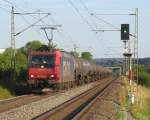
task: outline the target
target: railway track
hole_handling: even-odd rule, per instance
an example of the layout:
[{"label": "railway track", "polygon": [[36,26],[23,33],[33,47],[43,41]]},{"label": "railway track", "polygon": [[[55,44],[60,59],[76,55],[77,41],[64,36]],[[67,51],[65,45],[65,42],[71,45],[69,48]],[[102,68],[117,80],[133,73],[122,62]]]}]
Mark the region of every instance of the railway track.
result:
[{"label": "railway track", "polygon": [[38,93],[34,91],[36,94],[29,94],[16,97],[15,97],[8,99],[4,100],[0,100],[0,113],[8,111],[12,109],[17,108],[30,103],[33,102],[34,102],[47,98],[51,96],[53,96],[59,93],[63,93],[69,90],[67,88],[66,90],[56,91],[58,92],[54,91],[46,92],[41,93],[41,92],[39,93],[38,91]]},{"label": "railway track", "polygon": [[[24,105],[29,104],[29,103],[38,101],[45,98],[49,98],[48,97],[56,95],[58,92],[54,91],[56,92],[52,91],[49,91],[51,92],[46,92],[38,94],[37,93],[35,94],[29,94],[16,97],[4,100],[0,100],[0,113],[10,110],[15,108],[20,107]],[[59,92],[60,93],[62,93],[69,90],[62,90],[60,91]]]},{"label": "railway track", "polygon": [[47,94],[34,94],[24,95],[20,96],[5,100],[0,101],[0,113],[3,112],[7,111],[11,109],[19,107],[27,104],[33,102],[46,98],[52,95],[54,95],[54,93],[50,92],[45,93]]},{"label": "railway track", "polygon": [[[9,120],[10,117],[12,120],[29,119],[37,119],[44,114],[49,112],[57,109],[61,106],[76,98],[76,96],[80,96],[88,91],[94,87],[95,88],[100,87],[102,90],[103,86],[101,85],[106,85],[110,80],[109,81],[108,78],[105,79],[98,81],[73,88],[72,89],[59,92],[50,93],[47,95],[27,95],[11,99],[4,101],[0,101],[0,120],[2,119]],[[92,94],[87,92],[88,96],[92,96]],[[86,97],[79,100],[84,101]],[[66,110],[65,113],[69,113],[69,108],[67,112]],[[76,106],[76,104],[74,104],[74,109]],[[77,104],[81,104],[80,102]],[[56,115],[57,116],[60,114]],[[57,118],[60,119],[62,118]],[[53,120],[55,120],[54,118]],[[71,105],[71,102],[70,103]]]},{"label": "railway track", "polygon": [[101,82],[98,84],[93,88],[92,88],[85,92],[77,96],[54,108],[39,115],[33,118],[33,120],[57,120],[59,119],[64,120],[79,119],[82,114],[86,112],[81,110],[87,109],[89,108],[85,108],[94,102],[98,96],[102,96],[105,92],[108,92],[108,87],[110,91],[111,88],[110,88],[112,84],[117,78],[112,78],[114,79],[104,81],[103,84],[103,86]]},{"label": "railway track", "polygon": [[[117,91],[118,86],[116,86],[121,84],[120,80],[119,82],[118,80],[120,79],[115,79],[117,80],[112,83],[114,84],[111,84],[98,95],[92,100],[91,101],[88,105],[83,108],[81,112],[74,117],[73,120],[81,120],[94,119],[98,119],[96,118],[97,116],[99,120],[100,119],[112,119],[112,120],[116,117],[115,114],[113,115],[113,111],[115,113],[116,111],[116,107],[115,110],[110,109],[113,107],[111,105],[112,103],[114,107],[114,104],[118,104],[116,103],[118,102],[114,103],[116,102],[114,101],[117,97],[115,93],[114,95],[114,91]],[[98,113],[98,117],[97,115],[98,110],[100,113],[99,115]]]}]

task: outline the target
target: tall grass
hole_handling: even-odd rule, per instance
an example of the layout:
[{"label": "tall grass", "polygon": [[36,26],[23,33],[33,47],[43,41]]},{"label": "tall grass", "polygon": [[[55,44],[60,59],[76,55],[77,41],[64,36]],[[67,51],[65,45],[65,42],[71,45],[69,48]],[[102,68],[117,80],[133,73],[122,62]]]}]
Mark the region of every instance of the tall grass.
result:
[{"label": "tall grass", "polygon": [[10,91],[5,88],[4,88],[0,86],[0,100],[9,98],[13,96],[14,95],[11,95]]},{"label": "tall grass", "polygon": [[138,94],[135,96],[137,96],[136,100],[137,100],[135,104],[130,106],[130,108],[129,108],[133,116],[138,120],[150,120],[150,89],[148,88],[144,88],[146,87],[139,86],[138,89]]},{"label": "tall grass", "polygon": [[138,120],[150,120],[150,67],[148,66],[141,66],[143,65],[139,66],[139,84],[141,85],[138,85],[138,91],[136,95],[135,96],[136,103],[135,104],[130,106],[129,109],[134,117]]},{"label": "tall grass", "polygon": [[[150,120],[150,88],[148,88],[144,86],[138,85],[138,91],[135,95],[135,103],[133,104],[130,103],[128,97],[128,92],[130,89],[130,87],[128,79],[125,76],[124,79],[122,82],[123,82],[122,87],[120,91],[118,97],[119,95],[118,103],[119,101],[120,107],[121,109],[125,108],[129,110],[129,111],[136,120]],[[120,114],[120,119],[118,120],[120,120],[124,119],[124,115],[123,112],[120,112],[121,116]]]}]

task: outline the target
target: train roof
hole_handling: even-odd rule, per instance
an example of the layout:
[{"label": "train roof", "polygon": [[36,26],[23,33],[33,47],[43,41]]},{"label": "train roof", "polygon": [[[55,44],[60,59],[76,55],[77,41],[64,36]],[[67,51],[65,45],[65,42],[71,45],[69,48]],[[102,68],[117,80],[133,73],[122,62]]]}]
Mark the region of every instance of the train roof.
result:
[{"label": "train roof", "polygon": [[56,50],[54,51],[34,51],[29,54],[32,55],[47,55],[48,54],[53,55],[57,53],[57,52],[61,54],[63,56],[78,60],[82,61],[83,62],[87,62],[96,66],[97,66],[102,69],[106,71],[111,72],[111,70],[102,66],[97,64],[93,61],[92,60],[88,60],[78,57],[72,55],[65,51]]},{"label": "train roof", "polygon": [[55,51],[34,51],[29,54],[30,55],[41,55],[54,54],[57,52]]}]

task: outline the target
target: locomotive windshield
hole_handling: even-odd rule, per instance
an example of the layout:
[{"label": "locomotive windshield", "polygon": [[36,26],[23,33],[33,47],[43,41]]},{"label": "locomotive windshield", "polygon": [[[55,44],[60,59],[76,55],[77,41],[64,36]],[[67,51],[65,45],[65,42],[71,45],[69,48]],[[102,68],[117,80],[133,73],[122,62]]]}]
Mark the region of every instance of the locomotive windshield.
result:
[{"label": "locomotive windshield", "polygon": [[30,66],[34,68],[49,68],[54,66],[55,62],[54,56],[50,55],[52,56],[48,55],[34,55],[32,56],[31,57]]}]

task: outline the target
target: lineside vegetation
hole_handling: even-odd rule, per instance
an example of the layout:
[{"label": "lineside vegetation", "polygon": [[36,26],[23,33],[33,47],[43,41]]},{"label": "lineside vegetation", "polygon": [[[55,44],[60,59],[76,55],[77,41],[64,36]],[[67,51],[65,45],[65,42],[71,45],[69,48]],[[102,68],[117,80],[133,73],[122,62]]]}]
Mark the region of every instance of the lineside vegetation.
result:
[{"label": "lineside vegetation", "polygon": [[[28,54],[33,51],[48,51],[50,47],[51,48],[55,50],[56,49],[62,49],[56,47],[58,46],[54,45],[53,45],[49,47],[46,45],[42,43],[38,40],[34,40],[27,43],[22,47],[18,49],[15,50],[16,55],[15,59],[16,61],[15,76],[15,80],[11,80],[11,77],[10,79],[12,69],[11,66],[11,53],[12,49],[11,48],[7,48],[4,53],[0,54],[0,84],[1,88],[0,89],[1,93],[0,94],[0,98],[6,98],[12,95],[20,95],[28,92],[30,89],[27,85],[27,72],[26,74],[28,64],[27,60],[28,58]],[[83,56],[80,56],[84,59],[92,60],[92,54],[89,52],[83,52]],[[78,52],[73,51],[69,52],[69,53],[73,55],[73,56],[80,57]]]},{"label": "lineside vegetation", "polygon": [[138,88],[138,92],[136,96],[137,96],[136,100],[138,100],[136,104],[130,106],[129,109],[134,117],[138,120],[150,120],[150,66],[148,66],[140,65],[139,68],[139,84],[140,84]]},{"label": "lineside vegetation", "polygon": [[8,89],[4,88],[1,86],[0,87],[0,101],[2,99],[6,99],[12,97],[13,96]]}]

